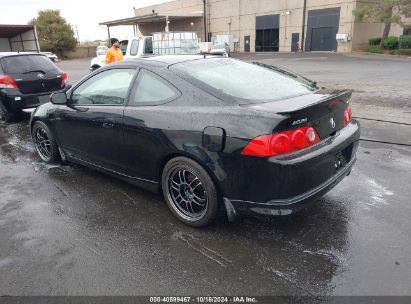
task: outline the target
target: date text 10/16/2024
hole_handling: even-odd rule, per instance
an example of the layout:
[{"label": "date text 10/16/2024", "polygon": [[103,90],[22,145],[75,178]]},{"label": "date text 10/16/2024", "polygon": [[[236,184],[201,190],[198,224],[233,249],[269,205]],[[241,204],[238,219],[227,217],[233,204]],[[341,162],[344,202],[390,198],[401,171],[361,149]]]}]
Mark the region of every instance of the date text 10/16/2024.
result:
[{"label": "date text 10/16/2024", "polygon": [[150,303],[258,303],[257,299],[253,297],[236,296],[232,297],[214,297],[216,296],[209,297],[205,296],[195,297],[166,297],[150,297]]}]

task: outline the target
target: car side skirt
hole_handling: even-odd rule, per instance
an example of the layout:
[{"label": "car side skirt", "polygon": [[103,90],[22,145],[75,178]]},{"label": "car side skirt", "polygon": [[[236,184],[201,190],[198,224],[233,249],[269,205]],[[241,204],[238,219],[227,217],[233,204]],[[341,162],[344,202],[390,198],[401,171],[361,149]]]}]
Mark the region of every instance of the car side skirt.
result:
[{"label": "car side skirt", "polygon": [[74,163],[88,167],[95,170],[112,176],[123,180],[129,183],[137,186],[147,190],[154,193],[160,193],[160,184],[159,182],[136,177],[129,176],[121,173],[101,166],[84,160],[76,157],[72,156],[65,155],[66,160]]}]

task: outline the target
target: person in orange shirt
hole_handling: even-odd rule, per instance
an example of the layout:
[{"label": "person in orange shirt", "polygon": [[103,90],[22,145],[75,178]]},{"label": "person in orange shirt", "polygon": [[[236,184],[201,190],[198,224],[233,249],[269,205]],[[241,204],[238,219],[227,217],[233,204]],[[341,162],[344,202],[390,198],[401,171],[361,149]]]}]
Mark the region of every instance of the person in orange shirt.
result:
[{"label": "person in orange shirt", "polygon": [[119,47],[119,40],[115,38],[113,38],[110,40],[112,47],[110,48],[106,51],[106,55],[105,64],[110,64],[118,61],[122,61],[123,60],[123,56],[122,52]]}]

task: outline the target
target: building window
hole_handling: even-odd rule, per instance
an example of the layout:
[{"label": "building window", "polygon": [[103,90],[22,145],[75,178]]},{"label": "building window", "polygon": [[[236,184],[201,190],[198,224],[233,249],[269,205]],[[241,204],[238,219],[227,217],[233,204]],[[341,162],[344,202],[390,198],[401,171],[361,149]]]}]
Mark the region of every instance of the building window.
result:
[{"label": "building window", "polygon": [[405,27],[403,33],[403,35],[411,35],[411,26],[407,26],[409,27]]},{"label": "building window", "polygon": [[279,29],[265,29],[263,30],[256,30],[256,51],[259,52],[278,52],[279,50]]},{"label": "building window", "polygon": [[256,19],[256,52],[279,52],[279,15],[266,15],[264,16],[257,16]]}]

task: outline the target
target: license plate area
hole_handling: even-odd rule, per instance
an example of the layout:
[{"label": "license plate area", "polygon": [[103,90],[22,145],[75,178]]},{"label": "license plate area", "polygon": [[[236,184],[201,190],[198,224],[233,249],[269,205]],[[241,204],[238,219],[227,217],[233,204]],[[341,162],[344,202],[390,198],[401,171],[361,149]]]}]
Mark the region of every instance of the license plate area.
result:
[{"label": "license plate area", "polygon": [[340,152],[336,154],[335,157],[334,168],[335,166],[336,171],[338,171],[343,168],[347,164],[347,160],[345,156],[344,157],[343,152]]}]

